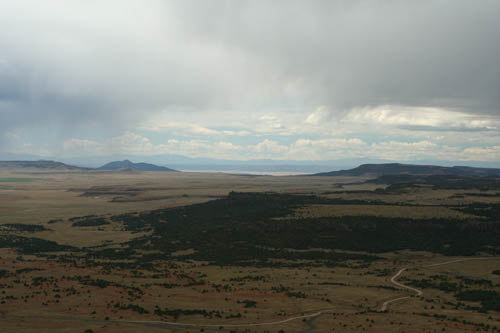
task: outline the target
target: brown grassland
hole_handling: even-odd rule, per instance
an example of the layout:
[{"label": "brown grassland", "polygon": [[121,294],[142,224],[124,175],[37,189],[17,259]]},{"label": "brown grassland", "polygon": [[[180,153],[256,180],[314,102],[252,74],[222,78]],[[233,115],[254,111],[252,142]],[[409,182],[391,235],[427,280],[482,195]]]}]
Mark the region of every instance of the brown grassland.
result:
[{"label": "brown grassland", "polygon": [[[494,310],[478,311],[479,302],[458,300],[453,286],[462,285],[477,289],[500,292],[500,275],[492,273],[500,268],[500,260],[492,256],[448,256],[438,253],[404,250],[375,254],[381,259],[368,262],[348,260],[337,266],[309,265],[306,259],[295,260],[292,265],[260,266],[218,265],[196,260],[175,260],[189,254],[190,250],[177,253],[165,260],[156,259],[154,269],[107,265],[109,258],[96,258],[91,263],[77,252],[66,251],[22,253],[14,246],[0,248],[0,332],[198,332],[202,331],[245,332],[422,332],[500,331],[500,312]],[[420,187],[408,192],[379,194],[376,189],[384,189],[387,185],[363,184],[366,178],[293,176],[285,177],[231,175],[211,173],[48,171],[23,169],[19,170],[0,170],[0,225],[13,224],[36,225],[44,229],[29,231],[14,227],[0,226],[0,236],[34,237],[80,248],[102,247],[108,249],[121,249],[123,243],[152,233],[148,230],[132,231],[110,216],[128,213],[143,212],[207,202],[227,195],[231,192],[274,192],[286,194],[311,194],[330,199],[377,201],[377,204],[313,204],[297,207],[289,216],[277,217],[291,219],[363,216],[422,219],[443,218],[462,220],[481,217],[449,207],[466,203],[500,203],[500,197],[488,192]],[[104,218],[109,224],[76,227],[72,225],[71,217],[93,215]],[[415,292],[395,286],[389,279],[401,268],[408,268],[397,281],[424,291],[420,297]],[[391,303],[386,311],[379,311],[384,302],[402,296],[413,297]],[[432,266],[428,266],[464,258],[482,258]],[[176,314],[157,311],[165,308],[182,310]],[[341,253],[370,254],[360,251],[339,251]],[[303,249],[302,251],[331,251],[327,249]],[[269,262],[288,262],[278,258]],[[133,262],[132,257],[119,262]]]}]

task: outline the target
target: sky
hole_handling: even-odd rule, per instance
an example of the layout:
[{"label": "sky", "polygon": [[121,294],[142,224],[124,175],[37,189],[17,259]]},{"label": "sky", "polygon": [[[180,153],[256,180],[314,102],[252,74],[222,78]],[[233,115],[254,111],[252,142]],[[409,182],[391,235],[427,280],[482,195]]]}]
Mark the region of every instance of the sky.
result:
[{"label": "sky", "polygon": [[500,163],[500,1],[443,0],[439,1],[364,1],[222,0],[200,1],[56,0],[52,1],[0,0],[0,151],[62,158],[115,155],[149,156],[167,154],[237,160],[264,159],[312,161],[363,158],[403,161],[425,160]]}]

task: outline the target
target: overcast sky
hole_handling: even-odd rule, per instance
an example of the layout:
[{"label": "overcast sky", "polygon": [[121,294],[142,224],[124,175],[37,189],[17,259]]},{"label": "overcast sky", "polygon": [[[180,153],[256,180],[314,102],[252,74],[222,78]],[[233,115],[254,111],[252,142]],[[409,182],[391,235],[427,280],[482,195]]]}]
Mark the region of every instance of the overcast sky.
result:
[{"label": "overcast sky", "polygon": [[167,154],[234,159],[261,159],[323,160],[365,157],[405,161],[424,159],[500,162],[500,1],[331,1],[233,1],[125,1],[48,1],[0,0],[0,151],[62,157],[120,154],[147,155]]}]

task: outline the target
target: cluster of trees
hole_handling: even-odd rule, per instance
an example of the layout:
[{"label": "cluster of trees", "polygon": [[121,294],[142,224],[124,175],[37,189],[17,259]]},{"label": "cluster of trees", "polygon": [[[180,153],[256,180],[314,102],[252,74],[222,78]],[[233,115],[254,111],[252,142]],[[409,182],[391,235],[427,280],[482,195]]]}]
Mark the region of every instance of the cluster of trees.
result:
[{"label": "cluster of trees", "polygon": [[[333,202],[338,203],[339,199],[327,199],[314,196],[303,196],[267,193],[231,193],[228,197],[206,203],[139,214],[124,214],[111,219],[123,222],[127,230],[136,231],[152,231],[152,235],[135,239],[127,243],[128,249],[148,249],[162,252],[146,259],[164,258],[174,252],[194,248],[194,253],[183,256],[177,256],[175,260],[194,260],[207,261],[219,265],[238,265],[269,266],[284,265],[284,263],[269,262],[269,259],[286,259],[290,261],[315,260],[321,265],[335,266],[347,260],[373,261],[379,259],[375,256],[319,251],[295,252],[283,248],[306,248],[314,246],[315,233],[304,236],[297,242],[292,236],[293,230],[286,231],[281,229],[294,229],[299,223],[287,221],[275,220],[273,218],[290,215],[295,208],[308,204],[328,203]],[[357,204],[357,201],[349,204]]]},{"label": "cluster of trees", "polygon": [[[173,258],[172,254],[178,251],[192,249],[190,254],[175,256],[175,260],[192,260],[207,261],[215,265],[268,266],[345,266],[348,261],[367,263],[381,259],[377,256],[339,252],[334,249],[378,253],[408,249],[419,251],[427,251],[449,255],[473,255],[479,252],[500,254],[500,225],[493,216],[500,216],[500,206],[489,205],[487,209],[479,204],[473,204],[461,208],[462,211],[492,218],[472,220],[457,220],[445,218],[421,220],[409,218],[397,218],[366,216],[351,216],[287,219],[297,207],[314,204],[345,204],[354,205],[379,203],[374,201],[330,199],[309,195],[299,195],[268,193],[233,193],[224,198],[194,205],[142,213],[125,214],[112,217],[113,221],[121,221],[126,229],[133,232],[150,231],[150,234],[124,243],[122,249],[88,249],[88,258],[131,259],[144,263]],[[330,249],[327,251],[294,251],[289,249],[308,249],[312,248]],[[142,254],[144,250],[150,250],[149,254]]]},{"label": "cluster of trees", "polygon": [[50,230],[41,225],[26,224],[14,223],[9,223],[7,224],[2,224],[1,226],[17,231],[26,232],[36,232]]},{"label": "cluster of trees", "polygon": [[500,293],[496,291],[490,290],[466,290],[460,292],[456,294],[457,299],[464,301],[480,302],[481,306],[480,311],[485,312],[491,310],[495,311],[500,312]]},{"label": "cluster of trees", "polygon": [[35,254],[43,252],[66,251],[78,251],[78,248],[71,246],[58,244],[57,242],[42,239],[33,237],[27,237],[11,235],[0,235],[0,248],[12,248],[17,249],[19,253],[26,254]]},{"label": "cluster of trees", "polygon": [[245,275],[247,276],[237,277],[233,277],[229,279],[229,281],[234,282],[254,281],[266,281],[266,277],[262,275]]},{"label": "cluster of trees", "polygon": [[122,310],[131,310],[136,312],[140,314],[148,314],[149,312],[149,311],[142,307],[138,305],[134,304],[130,304],[124,305],[126,304],[121,304],[118,302],[119,303],[115,303],[114,308]]},{"label": "cluster of trees", "polygon": [[80,227],[97,226],[106,225],[110,223],[104,218],[100,217],[85,217],[83,218],[77,219],[76,221],[72,223],[73,228],[74,227]]},{"label": "cluster of trees", "polygon": [[380,184],[391,184],[385,191],[390,192],[403,190],[406,186],[408,188],[423,185],[431,185],[433,189],[468,189],[491,190],[500,190],[500,177],[494,176],[484,176],[480,177],[474,176],[446,175],[420,175],[403,174],[399,175],[384,175],[377,178],[374,182]]},{"label": "cluster of trees", "polygon": [[409,284],[415,287],[420,288],[431,288],[440,290],[444,292],[455,292],[461,289],[461,288],[458,284],[453,282],[443,281],[435,282],[429,279],[423,279],[421,280],[413,281]]},{"label": "cluster of trees", "polygon": [[475,202],[477,203],[472,203],[463,207],[459,207],[455,209],[467,214],[469,214],[483,217],[490,221],[494,222],[498,222],[500,218],[500,204],[490,203],[479,203]]},{"label": "cluster of trees", "polygon": [[271,290],[278,293],[283,293],[289,297],[302,298],[306,298],[306,294],[302,292],[296,292],[292,290],[288,287],[286,287],[280,284],[278,287],[272,287]]},{"label": "cluster of trees", "polygon": [[257,304],[257,302],[252,300],[246,299],[242,301],[237,301],[238,304],[244,304],[244,307],[247,308],[256,308]]},{"label": "cluster of trees", "polygon": [[[453,293],[459,301],[463,301],[480,302],[481,306],[480,308],[475,308],[468,306],[465,308],[473,310],[477,310],[484,312],[491,310],[498,311],[500,312],[500,293],[491,289],[493,285],[492,281],[484,279],[474,279],[461,276],[456,276],[459,283],[448,281],[448,277],[443,275],[433,275],[428,279],[414,280],[408,283],[409,284],[418,288],[431,288],[440,290],[444,292]],[[481,286],[488,289],[468,289],[472,286]]]},{"label": "cluster of trees", "polygon": [[170,309],[166,308],[162,309],[157,306],[154,311],[154,314],[160,316],[170,316],[176,319],[182,315],[186,316],[193,315],[201,315],[207,318],[214,318],[212,317],[222,318],[221,313],[214,310],[210,311],[198,309]]},{"label": "cluster of trees", "polygon": [[[377,201],[331,199],[310,195],[301,195],[270,193],[231,193],[226,197],[208,202],[189,206],[113,216],[110,220],[122,222],[126,230],[134,232],[149,231],[148,235],[142,236],[123,243],[121,248],[92,248],[80,249],[41,239],[9,235],[0,236],[0,247],[16,248],[22,253],[29,254],[54,251],[73,251],[89,263],[94,259],[113,259],[110,268],[151,269],[154,261],[169,259],[206,261],[218,265],[233,265],[267,267],[289,266],[346,266],[348,261],[366,265],[381,258],[375,255],[340,252],[335,250],[360,251],[378,253],[408,249],[419,251],[427,251],[449,255],[473,255],[479,252],[495,254],[500,254],[500,223],[496,222],[500,214],[500,204],[487,204],[475,203],[458,208],[463,212],[484,217],[476,220],[456,220],[447,218],[431,219],[394,218],[370,216],[348,216],[309,218],[289,218],[297,208],[314,204],[347,204],[356,209],[356,205],[383,204]],[[76,226],[94,226],[110,223],[104,218],[90,215],[68,219]],[[185,255],[174,256],[175,251],[194,250]],[[310,250],[313,248],[320,248],[326,251]],[[443,181],[451,182],[451,177]],[[292,249],[299,249],[307,251],[296,251]],[[128,261],[116,262],[124,259]]]}]

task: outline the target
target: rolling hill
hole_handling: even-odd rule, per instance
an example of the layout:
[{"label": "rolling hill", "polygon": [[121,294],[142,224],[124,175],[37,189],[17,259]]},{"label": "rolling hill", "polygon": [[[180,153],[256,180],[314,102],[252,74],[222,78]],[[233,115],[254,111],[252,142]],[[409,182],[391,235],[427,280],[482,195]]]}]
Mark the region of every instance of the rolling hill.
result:
[{"label": "rolling hill", "polygon": [[96,169],[99,170],[111,170],[126,169],[130,169],[140,171],[158,171],[179,172],[176,170],[172,169],[147,163],[134,163],[129,160],[125,160],[121,161],[114,161],[106,164]]},{"label": "rolling hill", "polygon": [[445,167],[441,166],[427,165],[402,164],[396,163],[388,163],[384,164],[364,164],[352,169],[313,174],[316,176],[359,176],[368,175],[373,176],[396,175],[432,175],[455,176],[500,176],[500,169],[490,168],[481,168],[462,166]]}]

